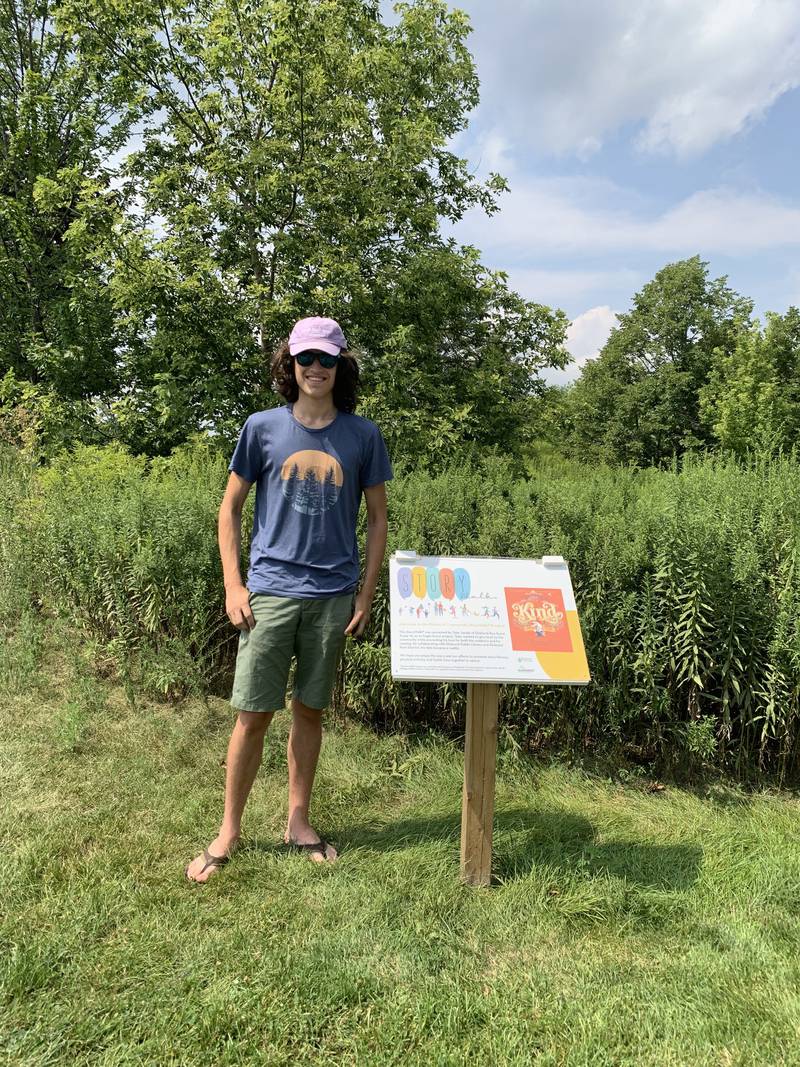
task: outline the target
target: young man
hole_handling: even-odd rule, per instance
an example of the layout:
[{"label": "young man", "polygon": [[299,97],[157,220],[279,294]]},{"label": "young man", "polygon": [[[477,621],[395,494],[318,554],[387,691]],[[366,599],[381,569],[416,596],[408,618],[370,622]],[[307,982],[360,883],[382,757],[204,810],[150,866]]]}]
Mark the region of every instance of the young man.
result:
[{"label": "young man", "polygon": [[[284,841],[304,851],[316,862],[335,861],[337,849],[320,838],[309,822],[309,804],[321,743],[321,716],[330,699],[338,663],[348,634],[360,638],[367,624],[386,544],[387,527],[385,483],[393,476],[384,441],[375,423],[355,415],[359,370],[338,324],[330,318],[300,319],[272,361],[273,382],[287,404],[248,416],[229,465],[230,476],[219,514],[219,541],[224,573],[227,615],[240,634],[231,704],[239,713],[228,747],[224,812],[218,835],[186,869],[188,879],[203,883],[230,858],[239,840],[243,810],[261,761],[264,739],[275,710],[283,709],[290,661],[297,656],[288,747],[289,805]],[[241,519],[245,499],[254,482],[257,489],[247,586],[240,575]],[[363,490],[368,519],[364,578],[360,585],[356,522]]]}]

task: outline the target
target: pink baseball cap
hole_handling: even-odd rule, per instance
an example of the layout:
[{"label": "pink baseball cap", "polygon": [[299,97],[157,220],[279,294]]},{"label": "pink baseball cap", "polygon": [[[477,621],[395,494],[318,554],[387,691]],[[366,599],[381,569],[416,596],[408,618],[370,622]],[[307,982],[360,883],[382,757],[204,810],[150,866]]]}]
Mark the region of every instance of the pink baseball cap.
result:
[{"label": "pink baseball cap", "polygon": [[338,355],[342,349],[347,349],[347,342],[339,324],[331,318],[319,317],[307,317],[296,322],[289,337],[289,351],[292,356],[306,350],[317,350],[334,355]]}]

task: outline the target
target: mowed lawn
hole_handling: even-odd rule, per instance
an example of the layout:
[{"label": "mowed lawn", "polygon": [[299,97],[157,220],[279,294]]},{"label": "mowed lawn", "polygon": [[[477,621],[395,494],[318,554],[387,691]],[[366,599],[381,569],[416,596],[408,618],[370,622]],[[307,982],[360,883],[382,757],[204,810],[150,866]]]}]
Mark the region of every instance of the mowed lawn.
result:
[{"label": "mowed lawn", "polygon": [[747,795],[719,786],[695,794],[673,787],[650,794],[646,779],[626,785],[500,754],[493,887],[473,890],[459,883],[458,857],[462,763],[458,744],[380,737],[348,722],[329,723],[318,775],[314,821],[343,851],[338,865],[321,867],[280,847],[286,805],[285,748],[288,717],[276,718],[246,821],[246,848],[204,888],[184,881],[184,864],[213,836],[222,798],[224,753],[233,713],[221,698],[171,707],[140,700],[132,711],[122,689],[94,679],[82,661],[51,652],[38,661],[25,641],[8,642],[2,674],[2,796],[0,1062],[16,1065],[79,1064],[653,1064],[800,1064],[800,805],[792,794]]}]

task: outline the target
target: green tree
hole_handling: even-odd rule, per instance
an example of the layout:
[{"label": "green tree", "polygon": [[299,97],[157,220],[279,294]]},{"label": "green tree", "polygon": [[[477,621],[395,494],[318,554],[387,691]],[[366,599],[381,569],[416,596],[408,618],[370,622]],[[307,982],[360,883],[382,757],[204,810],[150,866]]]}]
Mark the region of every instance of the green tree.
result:
[{"label": "green tree", "polygon": [[126,139],[128,126],[112,93],[104,89],[77,63],[71,34],[55,28],[49,0],[2,0],[0,23],[0,408],[7,419],[14,408],[25,407],[45,436],[61,444],[73,436],[94,436],[93,402],[116,391],[115,319],[100,250],[120,216],[105,163]]},{"label": "green tree", "polygon": [[774,313],[767,313],[765,328],[757,323],[741,333],[732,351],[717,349],[708,383],[700,390],[701,414],[720,446],[741,455],[750,451],[771,452],[788,449],[800,442],[800,311],[792,306],[784,316]]},{"label": "green tree", "polygon": [[[525,399],[535,388],[535,369],[552,359],[563,360],[563,318],[521,299],[479,264],[476,254],[441,240],[439,224],[478,204],[491,212],[504,181],[495,175],[485,185],[472,178],[465,162],[446,147],[478,99],[477,76],[464,42],[469,28],[465,16],[440,0],[398,4],[396,24],[382,22],[378,4],[361,0],[199,0],[110,4],[105,0],[64,0],[64,24],[81,33],[81,59],[127,103],[144,133],[121,167],[126,208],[139,227],[120,242],[109,286],[125,328],[119,359],[123,393],[109,411],[126,441],[152,452],[168,450],[198,426],[209,425],[230,436],[250,409],[275,402],[266,382],[270,353],[297,316],[334,313],[365,355],[365,370],[384,413],[428,414],[396,435],[409,443],[434,422],[433,438],[445,449],[524,425]],[[400,361],[408,374],[401,384],[396,372]]]},{"label": "green tree", "polygon": [[697,257],[667,265],[634,296],[632,310],[619,316],[619,322],[598,358],[589,362],[569,395],[570,422],[569,451],[578,456],[640,465],[659,464],[690,449],[706,447],[713,441],[707,422],[700,415],[700,393],[708,381],[716,353],[729,353],[735,348],[741,329],[749,323],[753,303],[728,288],[725,277],[709,280],[708,265]]},{"label": "green tree", "polygon": [[515,457],[522,469],[527,445],[536,435],[535,402],[544,387],[538,372],[545,366],[563,366],[569,358],[563,346],[568,321],[563,313],[525,300],[508,288],[505,274],[483,268],[477,250],[432,240],[426,249],[411,251],[402,267],[377,283],[371,292],[371,306],[360,332],[365,348],[365,398],[361,410],[380,423],[393,456],[404,456],[431,469],[441,467],[466,447],[494,447]]},{"label": "green tree", "polygon": [[376,281],[396,270],[410,247],[436,240],[437,221],[480,203],[491,210],[497,181],[481,186],[445,146],[477,99],[477,78],[463,39],[467,31],[465,17],[432,0],[403,5],[397,26],[384,25],[377,4],[355,0],[262,0],[244,5],[234,0],[185,3],[140,1],[129,4],[68,2],[62,6],[66,26],[81,34],[81,60],[128,101],[128,111],[143,128],[141,142],[127,157],[122,169],[126,209],[140,227],[128,235],[113,271],[111,291],[126,328],[121,360],[124,392],[111,411],[128,440],[152,451],[167,450],[200,424],[232,432],[248,409],[274,402],[266,380],[270,353],[295,317],[312,313],[336,313],[355,338],[369,316]]}]

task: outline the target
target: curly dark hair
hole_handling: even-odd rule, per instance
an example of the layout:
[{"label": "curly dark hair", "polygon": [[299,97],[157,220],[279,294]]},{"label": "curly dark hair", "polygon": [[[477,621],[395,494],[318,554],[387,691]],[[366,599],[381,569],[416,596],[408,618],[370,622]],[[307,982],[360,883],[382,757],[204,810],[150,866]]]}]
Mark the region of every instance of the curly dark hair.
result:
[{"label": "curly dark hair", "polygon": [[[360,376],[359,366],[353,354],[347,350],[342,350],[337,364],[333,392],[333,403],[340,412],[353,413],[357,405]],[[276,390],[287,402],[294,403],[298,399],[299,390],[295,375],[295,361],[289,350],[288,342],[284,341],[277,349],[272,359],[271,368],[272,381]]]}]

